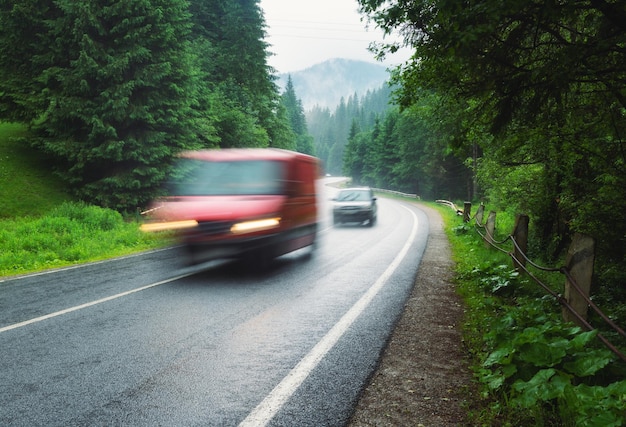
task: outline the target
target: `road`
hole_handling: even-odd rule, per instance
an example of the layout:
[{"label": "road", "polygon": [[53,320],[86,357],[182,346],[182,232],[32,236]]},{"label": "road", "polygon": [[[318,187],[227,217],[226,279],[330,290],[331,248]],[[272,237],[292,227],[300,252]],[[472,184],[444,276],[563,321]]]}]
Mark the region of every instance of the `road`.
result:
[{"label": "road", "polygon": [[7,426],[266,426],[340,426],[346,423],[411,290],[428,235],[427,217],[416,206],[379,198],[379,222],[372,228],[351,225],[333,228],[329,221],[328,193],[322,197],[323,220],[317,250],[311,255],[308,248],[280,258],[266,271],[254,273],[233,262],[214,262],[196,267],[183,267],[178,247],[72,268],[0,281],[0,425]]}]

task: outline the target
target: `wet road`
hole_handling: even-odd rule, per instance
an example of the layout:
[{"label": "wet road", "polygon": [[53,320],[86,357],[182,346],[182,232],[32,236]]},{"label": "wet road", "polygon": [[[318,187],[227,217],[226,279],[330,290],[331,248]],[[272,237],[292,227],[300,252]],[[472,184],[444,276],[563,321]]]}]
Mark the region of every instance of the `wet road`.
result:
[{"label": "wet road", "polygon": [[[13,426],[157,426],[341,426],[347,421],[360,391],[371,372],[410,291],[426,243],[428,226],[426,216],[414,206],[379,198],[379,221],[373,228],[350,226],[332,228],[327,215],[323,219],[318,248],[311,257],[308,248],[280,258],[264,273],[252,273],[236,263],[214,262],[198,268],[183,268],[176,248],[23,278],[0,281],[0,425]],[[326,201],[321,212],[328,214]]]}]

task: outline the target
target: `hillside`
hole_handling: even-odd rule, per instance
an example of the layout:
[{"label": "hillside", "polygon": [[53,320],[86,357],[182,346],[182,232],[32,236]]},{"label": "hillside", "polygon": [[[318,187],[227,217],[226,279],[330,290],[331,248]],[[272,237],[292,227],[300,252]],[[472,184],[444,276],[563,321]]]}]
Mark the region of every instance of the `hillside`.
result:
[{"label": "hillside", "polygon": [[332,59],[300,71],[278,75],[277,83],[282,92],[290,74],[297,97],[302,101],[305,110],[309,110],[316,106],[327,107],[333,109],[338,105],[342,97],[346,98],[356,93],[360,96],[365,95],[368,90],[378,89],[389,79],[389,73],[384,65],[361,61],[342,59]]},{"label": "hillside", "polygon": [[27,137],[27,132],[25,126],[9,123],[0,123],[0,190],[0,204],[2,208],[0,212],[0,218],[9,218],[42,215],[70,198],[64,191],[64,185],[59,178],[53,175],[47,164],[45,156],[29,147],[23,138]]}]

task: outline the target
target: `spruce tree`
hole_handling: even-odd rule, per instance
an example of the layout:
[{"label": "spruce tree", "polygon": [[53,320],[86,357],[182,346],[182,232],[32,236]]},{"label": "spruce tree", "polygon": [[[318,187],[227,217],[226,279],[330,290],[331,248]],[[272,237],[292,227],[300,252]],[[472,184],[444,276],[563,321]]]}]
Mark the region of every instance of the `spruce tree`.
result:
[{"label": "spruce tree", "polygon": [[52,155],[57,169],[81,199],[124,210],[140,206],[153,197],[166,175],[172,158],[182,149],[204,147],[276,147],[297,149],[272,72],[266,61],[265,24],[258,0],[131,0],[120,2],[109,0],[24,0],[17,3],[0,0],[0,52],[4,56],[0,68],[0,119],[27,123],[35,135],[34,144]]},{"label": "spruce tree", "polygon": [[276,146],[288,149],[292,142],[286,139],[285,128],[286,124],[280,114],[278,89],[274,82],[273,70],[267,65],[268,45],[264,40],[265,32],[265,24],[258,0],[191,0],[190,10],[192,14],[194,45],[202,46],[201,53],[205,58],[202,62],[203,85],[207,86],[212,94],[210,99],[201,106],[201,114],[211,116],[214,120],[220,147],[259,147]]},{"label": "spruce tree", "polygon": [[36,22],[41,53],[33,59],[19,55],[21,61],[30,62],[31,76],[42,96],[24,116],[31,119],[30,124],[37,137],[37,145],[58,159],[60,173],[82,199],[118,209],[126,209],[140,206],[152,197],[165,175],[170,160],[177,151],[194,146],[195,124],[191,105],[196,97],[193,81],[193,58],[190,53],[188,37],[190,25],[187,3],[183,0],[129,0],[122,2],[106,0],[58,0],[45,8],[45,20]]},{"label": "spruce tree", "polygon": [[41,80],[42,70],[49,66],[51,58],[47,36],[47,30],[46,21],[54,19],[61,13],[53,4],[51,0],[25,0],[18,2],[6,0],[0,0],[0,62],[0,120],[24,123],[29,123],[40,115],[46,104],[46,98]]},{"label": "spruce tree", "polygon": [[300,152],[308,154],[314,155],[313,138],[308,132],[306,120],[301,100],[296,95],[291,77],[289,75],[285,90],[281,96],[281,105],[285,108],[290,127],[295,136],[296,144],[295,149]]}]

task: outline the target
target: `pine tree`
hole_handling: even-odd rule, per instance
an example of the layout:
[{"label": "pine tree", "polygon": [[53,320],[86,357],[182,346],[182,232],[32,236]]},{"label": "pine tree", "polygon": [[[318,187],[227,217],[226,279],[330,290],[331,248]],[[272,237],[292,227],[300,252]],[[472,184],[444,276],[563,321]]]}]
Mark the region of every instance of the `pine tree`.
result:
[{"label": "pine tree", "polygon": [[0,119],[14,122],[29,123],[40,115],[46,104],[46,98],[43,85],[40,78],[43,70],[50,65],[51,56],[49,50],[49,43],[46,38],[47,34],[46,20],[54,20],[61,12],[54,7],[51,0],[24,0],[17,2],[10,0],[0,0],[0,56],[2,60],[0,64]]},{"label": "pine tree", "polygon": [[[122,2],[103,0],[58,0],[45,6],[33,21],[38,32],[35,37],[41,45],[40,54],[29,59],[16,47],[13,53],[29,65],[31,85],[41,93],[40,99],[27,105],[22,115],[29,123],[37,136],[37,146],[54,155],[59,160],[59,172],[70,184],[80,198],[106,206],[123,209],[139,206],[151,198],[165,175],[169,161],[178,150],[194,146],[194,117],[190,106],[196,96],[193,83],[193,62],[189,47],[188,37],[190,24],[186,0],[129,0]],[[26,52],[34,48],[25,45]]]},{"label": "pine tree", "polygon": [[0,119],[28,124],[35,136],[35,146],[53,155],[58,170],[79,197],[87,201],[121,209],[134,208],[151,199],[166,176],[171,160],[180,149],[203,147],[276,147],[296,149],[296,141],[290,128],[267,57],[263,16],[257,0],[131,0],[120,2],[109,0],[25,0],[18,2],[0,0],[0,52],[4,58],[0,66]]},{"label": "pine tree", "polygon": [[296,95],[291,77],[289,75],[285,90],[281,96],[281,105],[285,108],[288,121],[292,130],[295,135],[296,145],[295,149],[300,152],[308,154],[314,155],[313,138],[308,132],[306,120],[301,100]]},{"label": "pine tree", "polygon": [[285,124],[280,117],[278,89],[267,63],[267,44],[264,40],[264,33],[265,24],[258,0],[192,0],[190,8],[192,14],[194,46],[201,46],[203,83],[211,94],[210,99],[202,105],[201,114],[210,115],[214,120],[221,147],[272,146],[284,147],[290,143],[285,137]]}]

